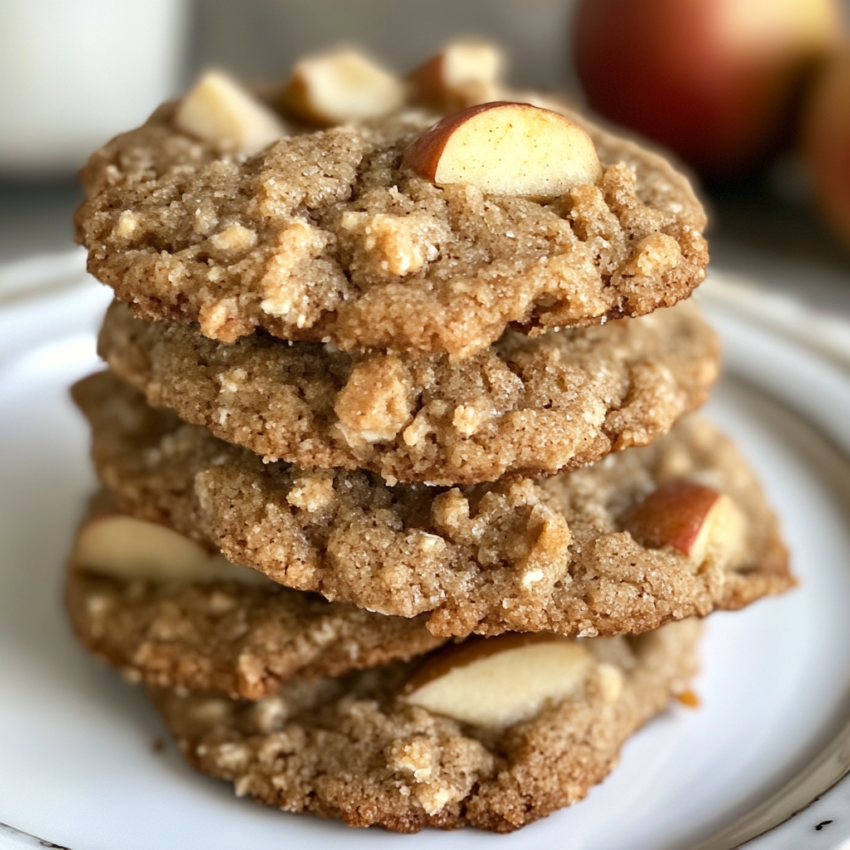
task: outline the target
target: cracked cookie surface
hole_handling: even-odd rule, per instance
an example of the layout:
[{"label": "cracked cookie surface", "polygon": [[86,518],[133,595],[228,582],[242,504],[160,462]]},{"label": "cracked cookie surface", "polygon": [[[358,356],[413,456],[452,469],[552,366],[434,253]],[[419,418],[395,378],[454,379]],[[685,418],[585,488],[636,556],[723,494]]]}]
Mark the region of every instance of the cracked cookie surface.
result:
[{"label": "cracked cookie surface", "polygon": [[99,340],[99,352],[112,370],[144,393],[151,405],[173,408],[183,420],[206,427],[223,440],[245,446],[273,461],[282,459],[306,468],[366,468],[391,479],[454,485],[494,480],[507,471],[529,474],[552,473],[585,465],[612,451],[649,443],[683,415],[703,402],[718,373],[719,356],[717,340],[691,301],[643,317],[590,328],[555,331],[533,338],[510,330],[487,351],[454,363],[444,354],[415,359],[385,354],[357,355],[317,343],[284,343],[260,332],[230,345],[207,339],[194,327],[180,322],[154,322],[134,319],[127,305],[117,301],[109,308]]},{"label": "cracked cookie surface", "polygon": [[89,251],[88,269],[144,318],[198,321],[205,336],[231,342],[260,328],[285,339],[331,341],[343,349],[369,349],[469,356],[485,349],[511,325],[529,331],[594,324],[618,317],[642,315],[686,297],[703,280],[707,256],[704,213],[688,182],[664,158],[569,114],[590,133],[604,168],[601,179],[543,203],[520,197],[488,195],[469,185],[436,187],[402,164],[404,149],[439,116],[412,109],[384,119],[283,138],[252,157],[228,154],[178,131],[172,123],[174,105],[165,105],[142,127],[121,135],[92,156],[82,175],[88,198],[77,212],[77,238]]},{"label": "cracked cookie surface", "polygon": [[[190,764],[204,773],[232,782],[238,795],[245,795],[285,811],[337,818],[352,826],[380,825],[399,832],[416,832],[424,827],[455,828],[468,825],[498,832],[509,832],[580,800],[615,767],[622,743],[682,691],[696,669],[697,622],[686,620],[636,638],[591,639],[583,643],[598,657],[577,694],[546,708],[534,718],[499,731],[483,730],[399,701],[395,696],[416,664],[396,664],[334,680],[285,684],[277,694],[257,703],[242,703],[219,697],[155,690],[151,694]],[[624,683],[616,698],[606,693],[599,671],[603,664],[617,667]]]},{"label": "cracked cookie surface", "polygon": [[[122,510],[140,518],[166,523],[183,533],[219,548],[230,561],[257,568],[282,584],[384,613],[409,617],[432,611],[427,628],[438,636],[550,630],[567,634],[617,634],[654,629],[666,622],[722,608],[732,609],[793,586],[775,517],[754,478],[731,444],[706,422],[687,418],[651,445],[611,455],[593,466],[541,480],[508,475],[495,483],[446,488],[400,483],[393,486],[369,472],[332,470],[308,472],[282,462],[267,464],[248,450],[219,441],[203,428],[182,423],[170,412],[149,407],[140,394],[106,372],[84,380],[75,387],[75,397],[93,426],[93,457],[98,474]],[[712,548],[702,565],[673,548],[649,549],[622,528],[628,510],[661,484],[681,479],[693,480],[729,494],[743,513],[746,531],[741,564],[733,570],[724,551]]]}]

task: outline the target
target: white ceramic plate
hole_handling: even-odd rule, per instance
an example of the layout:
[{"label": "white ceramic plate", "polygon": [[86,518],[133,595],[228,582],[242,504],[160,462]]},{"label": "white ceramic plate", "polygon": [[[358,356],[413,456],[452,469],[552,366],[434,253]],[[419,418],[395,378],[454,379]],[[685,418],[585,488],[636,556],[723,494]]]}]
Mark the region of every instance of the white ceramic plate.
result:
[{"label": "white ceramic plate", "polygon": [[170,743],[161,753],[151,746],[165,731],[142,694],[85,654],[73,641],[61,604],[61,572],[71,534],[93,484],[84,425],[67,400],[68,383],[97,367],[93,332],[109,297],[105,289],[84,282],[69,289],[8,303],[0,313],[0,821],[0,847],[45,846],[23,832],[75,850],[165,850],[201,847],[216,850],[259,846],[385,848],[569,847],[578,850],[729,849],[779,824],[829,788],[813,806],[752,843],[759,850],[847,848],[850,837],[850,780],[834,786],[850,765],[850,533],[850,377],[812,355],[721,312],[712,315],[726,341],[730,373],[748,380],[725,379],[709,407],[710,413],[736,439],[757,470],[781,516],[803,586],[783,598],[762,601],[741,613],[715,615],[707,621],[702,673],[695,686],[703,705],[696,711],[676,705],[644,729],[624,749],[621,766],[581,804],[504,838],[468,831],[398,836],[377,830],[353,831],[335,823],[280,814],[235,798],[229,787],[191,772]]}]

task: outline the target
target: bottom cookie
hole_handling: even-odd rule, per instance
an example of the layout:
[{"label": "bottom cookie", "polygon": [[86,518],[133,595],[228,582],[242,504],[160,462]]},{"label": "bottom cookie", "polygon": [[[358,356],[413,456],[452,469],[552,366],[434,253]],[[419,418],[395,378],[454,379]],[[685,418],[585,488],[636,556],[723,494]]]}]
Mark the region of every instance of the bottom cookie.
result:
[{"label": "bottom cookie", "polygon": [[[439,649],[424,661],[400,662],[338,678],[286,682],[276,694],[253,703],[219,696],[153,689],[149,691],[191,765],[200,771],[233,783],[237,792],[286,811],[340,819],[351,826],[379,825],[398,832],[415,832],[427,826],[449,829],[467,826],[507,833],[581,799],[615,767],[622,743],[684,689],[695,668],[699,623],[691,618],[636,637],[580,639],[545,636],[506,635],[496,638],[471,638],[464,646]],[[559,678],[565,689],[553,697]]]}]

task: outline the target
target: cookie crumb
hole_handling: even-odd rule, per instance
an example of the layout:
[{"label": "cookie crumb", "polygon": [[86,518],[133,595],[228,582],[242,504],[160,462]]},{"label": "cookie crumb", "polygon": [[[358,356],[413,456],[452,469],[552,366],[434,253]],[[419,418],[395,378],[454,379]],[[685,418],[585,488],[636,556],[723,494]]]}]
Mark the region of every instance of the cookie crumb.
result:
[{"label": "cookie crumb", "polygon": [[691,689],[687,689],[680,692],[675,695],[676,699],[684,706],[694,709],[700,707],[701,703],[699,698]]}]

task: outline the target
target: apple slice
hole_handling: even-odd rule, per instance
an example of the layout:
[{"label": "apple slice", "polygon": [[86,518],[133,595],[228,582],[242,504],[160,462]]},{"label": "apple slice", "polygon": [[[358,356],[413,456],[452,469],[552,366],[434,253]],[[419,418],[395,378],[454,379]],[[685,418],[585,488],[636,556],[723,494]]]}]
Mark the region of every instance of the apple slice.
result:
[{"label": "apple slice", "polygon": [[421,177],[439,186],[451,184],[470,184],[488,193],[517,195],[543,199],[556,197],[579,185],[596,182],[603,172],[593,142],[581,127],[560,114],[525,103],[495,102],[472,107],[441,120],[410,145],[404,155],[405,162]]},{"label": "apple slice", "polygon": [[405,100],[404,86],[395,76],[359,52],[347,48],[320,55],[306,58],[297,63],[289,80],[281,94],[282,106],[296,117],[308,123],[330,126],[387,115],[401,108]]},{"label": "apple slice", "polygon": [[451,43],[441,52],[412,71],[407,77],[412,93],[412,100],[442,111],[453,111],[497,99],[497,93],[505,64],[504,54],[498,47],[487,42],[471,39],[463,39]]},{"label": "apple slice", "polygon": [[204,74],[192,90],[183,98],[174,116],[174,124],[180,130],[226,150],[232,150],[247,154],[253,154],[275,141],[287,135],[286,128],[276,114],[264,105],[231,78],[219,72],[212,71]]},{"label": "apple slice", "polygon": [[731,569],[743,566],[746,560],[747,521],[741,510],[731,497],[709,487],[687,481],[678,481],[663,485],[651,493],[628,513],[624,522],[625,528],[641,543],[652,548],[671,546],[686,555],[699,565],[713,552],[724,558],[726,566]]},{"label": "apple slice", "polygon": [[251,582],[269,581],[263,575],[249,568],[232,564],[220,554],[211,554],[191,539],[159,524],[143,521],[118,513],[108,513],[91,517],[83,523],[78,532],[71,557],[71,563],[74,569],[86,570],[128,580],[139,579],[161,582],[170,581],[187,582],[229,579]]},{"label": "apple slice", "polygon": [[576,640],[553,634],[534,634],[507,634],[492,638],[472,638],[461,644],[448,647],[430,658],[417,671],[399,696],[405,702],[476,726],[502,728],[534,716],[549,702],[555,703],[577,692],[594,662],[591,653]]}]

